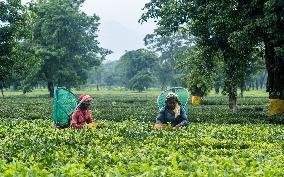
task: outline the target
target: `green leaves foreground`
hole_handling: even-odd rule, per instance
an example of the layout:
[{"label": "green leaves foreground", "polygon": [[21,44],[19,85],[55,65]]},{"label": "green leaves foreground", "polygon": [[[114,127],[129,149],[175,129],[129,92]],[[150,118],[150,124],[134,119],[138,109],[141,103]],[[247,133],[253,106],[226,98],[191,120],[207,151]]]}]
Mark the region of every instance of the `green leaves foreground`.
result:
[{"label": "green leaves foreground", "polygon": [[271,176],[283,176],[283,127],[266,125],[237,125],[193,124],[187,129],[181,129],[177,131],[167,130],[152,130],[152,123],[145,123],[135,120],[126,120],[119,123],[106,120],[104,128],[85,128],[80,130],[68,129],[63,130],[53,129],[49,120],[35,120],[29,121],[25,120],[17,121],[8,119],[0,124],[0,172],[1,176],[21,175],[42,176],[58,176],[62,174],[66,176],[123,176],[128,175],[157,176],[165,175],[170,176],[212,176],[216,175],[239,176],[243,175],[248,176],[260,175]]}]

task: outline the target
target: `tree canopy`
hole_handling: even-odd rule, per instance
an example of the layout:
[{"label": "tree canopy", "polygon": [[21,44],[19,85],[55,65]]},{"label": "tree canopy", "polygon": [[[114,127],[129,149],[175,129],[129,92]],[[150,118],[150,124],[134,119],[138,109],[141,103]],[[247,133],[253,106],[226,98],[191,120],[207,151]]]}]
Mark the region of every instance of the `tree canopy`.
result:
[{"label": "tree canopy", "polygon": [[[119,63],[117,65],[117,70],[120,70],[121,80],[122,78],[121,83],[126,87],[130,89],[136,89],[140,91],[145,90],[142,88],[148,88],[151,83],[154,79],[152,77],[154,76],[152,76],[158,63],[158,58],[155,53],[152,52],[145,49],[137,49],[139,50],[135,50],[127,52],[119,59]],[[140,85],[138,83],[141,81]]]},{"label": "tree canopy", "polygon": [[176,86],[180,85],[179,80],[181,72],[176,68],[176,61],[174,55],[179,51],[184,49],[185,48],[194,44],[194,40],[192,36],[186,34],[180,33],[164,36],[160,36],[157,31],[152,34],[150,34],[146,35],[144,39],[145,45],[149,50],[154,51],[160,54],[159,59],[159,64],[157,68],[157,75],[161,84],[162,91],[163,90],[168,86]]},{"label": "tree canopy", "polygon": [[[15,71],[22,71],[24,68],[24,63],[22,63],[22,60],[16,60],[16,48],[21,40],[27,36],[27,32],[25,28],[27,24],[27,12],[25,6],[21,5],[21,1],[17,0],[8,0],[6,1],[1,1],[0,4],[0,85],[1,91],[5,86],[5,84],[13,79],[13,74]],[[16,67],[16,65],[20,66],[22,67]],[[3,96],[3,90],[2,94]]]},{"label": "tree canopy", "polygon": [[263,1],[254,0],[252,1],[232,0],[228,1],[223,0],[209,1],[196,0],[192,1],[164,0],[152,0],[144,6],[144,13],[141,17],[140,22],[144,22],[151,18],[157,20],[159,34],[166,35],[179,31],[192,34],[196,37],[196,42],[198,46],[204,49],[206,55],[212,58],[220,53],[224,63],[225,91],[229,96],[229,102],[236,102],[236,87],[240,84],[246,70],[252,58],[253,48],[264,43],[265,49],[265,57],[268,74],[268,89],[270,98],[278,98],[283,99],[284,84],[280,81],[284,76],[283,69],[284,71],[283,52],[283,39],[284,31],[283,10],[284,5],[282,1],[267,0]]},{"label": "tree canopy", "polygon": [[52,96],[54,85],[70,87],[73,86],[75,87],[86,82],[87,78],[86,70],[90,69],[92,66],[99,65],[100,63],[109,52],[108,50],[99,47],[99,43],[97,40],[97,34],[99,23],[99,17],[95,15],[89,16],[80,10],[80,6],[85,1],[81,0],[41,0],[30,5],[30,9],[32,14],[33,28],[32,26],[33,36],[32,42],[36,48],[36,55],[44,61],[37,75],[38,80],[44,81],[48,83],[48,88]]}]

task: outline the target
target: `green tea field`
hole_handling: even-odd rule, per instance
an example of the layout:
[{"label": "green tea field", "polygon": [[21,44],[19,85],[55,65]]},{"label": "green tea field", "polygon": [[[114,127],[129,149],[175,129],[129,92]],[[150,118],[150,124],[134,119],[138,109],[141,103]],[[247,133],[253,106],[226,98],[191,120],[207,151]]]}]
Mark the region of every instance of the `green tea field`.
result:
[{"label": "green tea field", "polygon": [[284,176],[284,137],[283,116],[273,117],[266,117],[268,98],[264,95],[252,94],[238,99],[239,111],[235,113],[228,112],[227,97],[223,96],[210,95],[204,99],[203,105],[189,105],[189,116],[190,124],[189,128],[174,130],[170,129],[156,130],[152,128],[158,113],[156,102],[159,92],[154,91],[148,92],[103,92],[91,93],[95,98],[91,110],[94,120],[103,123],[95,128],[73,129],[69,128],[61,130],[52,128],[52,101],[45,92],[41,92],[25,95],[12,93],[1,99],[0,112],[0,176],[145,176]]}]

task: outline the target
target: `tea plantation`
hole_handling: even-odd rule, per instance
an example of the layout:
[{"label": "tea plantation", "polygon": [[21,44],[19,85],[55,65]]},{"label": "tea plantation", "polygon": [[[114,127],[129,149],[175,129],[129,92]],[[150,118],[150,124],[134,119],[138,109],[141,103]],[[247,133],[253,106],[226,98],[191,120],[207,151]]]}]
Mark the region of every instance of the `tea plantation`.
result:
[{"label": "tea plantation", "polygon": [[238,99],[239,109],[238,113],[232,113],[227,110],[227,98],[222,96],[209,96],[205,98],[203,105],[195,106],[189,104],[189,119],[191,123],[187,129],[171,130],[173,129],[157,130],[152,128],[158,111],[156,100],[159,92],[139,93],[105,93],[96,94],[94,103],[91,109],[94,119],[102,124],[95,128],[85,128],[78,130],[69,128],[62,130],[52,128],[52,100],[45,94],[22,96],[11,95],[1,99],[0,112],[0,176],[144,176],[284,176],[284,137],[283,116],[273,117],[266,117],[268,98],[259,96],[242,98]]}]

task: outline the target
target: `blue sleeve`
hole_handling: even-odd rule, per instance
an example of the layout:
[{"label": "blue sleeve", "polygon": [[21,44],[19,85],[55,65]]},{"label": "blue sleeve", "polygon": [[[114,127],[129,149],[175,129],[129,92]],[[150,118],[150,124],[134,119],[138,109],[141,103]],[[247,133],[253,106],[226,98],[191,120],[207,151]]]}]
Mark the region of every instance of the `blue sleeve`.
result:
[{"label": "blue sleeve", "polygon": [[187,126],[189,123],[186,112],[182,106],[181,107],[181,114],[182,122],[180,124],[183,126]]},{"label": "blue sleeve", "polygon": [[156,119],[156,124],[163,124],[161,123],[165,122],[165,110],[166,109],[162,108],[159,113]]}]

